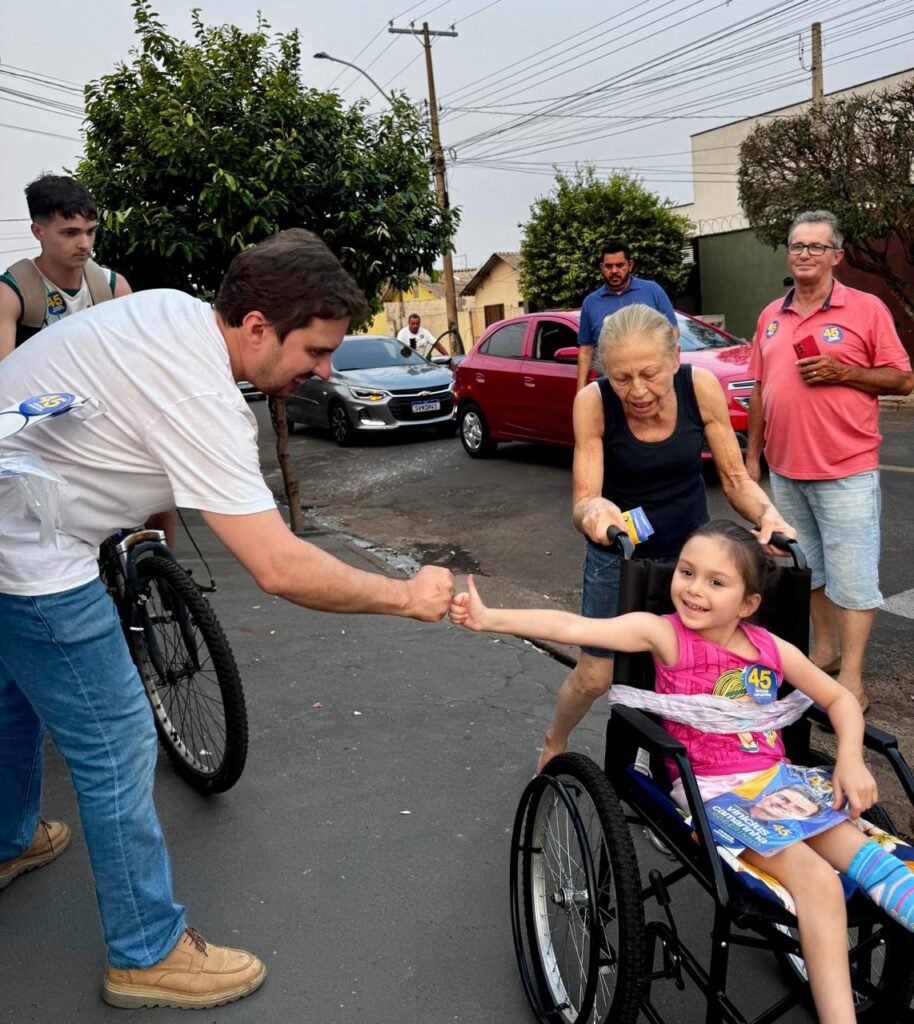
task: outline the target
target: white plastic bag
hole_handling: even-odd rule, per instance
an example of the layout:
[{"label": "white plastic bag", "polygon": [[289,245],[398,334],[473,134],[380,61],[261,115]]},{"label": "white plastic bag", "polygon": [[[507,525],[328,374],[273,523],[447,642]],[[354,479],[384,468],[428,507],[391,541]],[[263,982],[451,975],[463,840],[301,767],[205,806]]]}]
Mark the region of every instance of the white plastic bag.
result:
[{"label": "white plastic bag", "polygon": [[33,453],[17,453],[9,455],[0,455],[0,518],[36,518],[40,523],[39,543],[44,546],[57,546],[57,532],[60,526],[59,488],[66,481],[47,467],[41,458]]}]

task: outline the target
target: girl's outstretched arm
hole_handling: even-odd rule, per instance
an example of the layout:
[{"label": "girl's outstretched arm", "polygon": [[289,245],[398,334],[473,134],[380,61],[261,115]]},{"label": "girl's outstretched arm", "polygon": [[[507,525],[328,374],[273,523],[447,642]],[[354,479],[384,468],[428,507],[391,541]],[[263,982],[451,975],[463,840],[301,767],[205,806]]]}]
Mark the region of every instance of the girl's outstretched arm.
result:
[{"label": "girl's outstretched arm", "polygon": [[490,609],[482,602],[471,574],[467,579],[468,592],[456,595],[448,614],[453,623],[475,631],[506,633],[571,645],[593,646],[628,652],[649,651],[669,665],[678,657],[678,644],[673,627],[667,620],[647,612],[636,612],[609,619],[593,619],[562,611],[515,609]]},{"label": "girl's outstretched arm", "polygon": [[785,676],[793,686],[810,697],[827,712],[838,742],[835,768],[833,772],[834,808],[839,809],[847,798],[851,817],[855,819],[878,800],[876,783],[865,764],[863,756],[864,717],[855,696],[811,662],[794,645],[775,637],[781,654]]}]

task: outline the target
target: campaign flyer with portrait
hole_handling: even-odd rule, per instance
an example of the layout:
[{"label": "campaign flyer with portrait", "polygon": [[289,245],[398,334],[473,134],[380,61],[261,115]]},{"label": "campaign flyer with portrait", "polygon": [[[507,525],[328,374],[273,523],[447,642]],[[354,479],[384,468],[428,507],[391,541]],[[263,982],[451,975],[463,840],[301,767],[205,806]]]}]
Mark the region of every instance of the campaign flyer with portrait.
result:
[{"label": "campaign flyer with portrait", "polygon": [[768,857],[792,844],[820,833],[847,819],[848,813],[831,809],[834,799],[830,774],[822,769],[780,763],[760,773],[741,786],[708,800],[704,804],[715,842],[733,851],[748,848]]}]

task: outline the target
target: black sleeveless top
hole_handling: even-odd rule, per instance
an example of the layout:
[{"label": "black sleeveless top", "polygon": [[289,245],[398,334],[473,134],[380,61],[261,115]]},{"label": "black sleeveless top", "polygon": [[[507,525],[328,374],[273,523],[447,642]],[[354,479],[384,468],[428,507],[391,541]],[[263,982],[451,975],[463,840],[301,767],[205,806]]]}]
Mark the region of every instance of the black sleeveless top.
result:
[{"label": "black sleeveless top", "polygon": [[689,534],[709,519],[701,463],[704,436],[702,419],[695,394],[691,366],[683,364],[673,378],[677,401],[677,422],[670,436],[659,442],[643,442],[634,437],[626,421],[622,404],[605,376],[598,379],[604,414],[603,459],[604,463],[602,495],[625,511],[641,506],[655,531],[649,539],[636,545],[635,558],[675,559]]}]

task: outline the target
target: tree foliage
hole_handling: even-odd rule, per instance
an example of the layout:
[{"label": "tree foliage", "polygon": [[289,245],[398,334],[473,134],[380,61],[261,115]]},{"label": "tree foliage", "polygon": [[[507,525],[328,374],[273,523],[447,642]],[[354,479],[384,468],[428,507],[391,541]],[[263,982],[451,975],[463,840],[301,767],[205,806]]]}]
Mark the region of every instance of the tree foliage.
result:
[{"label": "tree foliage", "polygon": [[529,220],[522,226],[523,236],[521,246],[522,266],[520,288],[527,302],[534,308],[579,307],[585,295],[601,283],[598,268],[603,243],[611,238],[628,241],[635,264],[634,274],[656,281],[672,293],[684,283],[689,269],[682,264],[682,249],[687,245],[692,226],[687,218],[672,211],[669,203],[644,188],[638,180],[626,174],[615,174],[605,180],[598,179],[593,168],[585,164],[569,176],[557,171],[553,190],[533,203]]},{"label": "tree foliage", "polygon": [[391,108],[379,116],[367,116],[362,105],[344,107],[338,95],[302,87],[298,34],[278,35],[272,43],[262,17],[252,33],[231,25],[205,27],[197,10],[193,14],[194,39],[188,43],[170,36],[147,0],[132,0],[138,42],[129,59],[86,89],[86,156],[76,172],[105,210],[97,249],[100,260],[124,273],[135,288],[172,287],[205,295],[213,293],[232,257],[242,248],[286,227],[304,226],[320,235],[371,298],[388,282],[406,289],[417,269],[430,271],[456,225],[456,213],[442,213],[437,204],[428,163],[428,131],[417,109],[401,95],[394,96]]},{"label": "tree foliage", "polygon": [[890,247],[895,240],[909,266],[914,267],[914,81],[908,81],[899,88],[821,102],[802,114],[761,124],[751,132],[740,148],[739,195],[746,216],[758,237],[774,247],[785,242],[792,218],[802,210],[828,209],[837,216],[845,232],[845,257],[851,266],[880,276],[908,313],[914,319],[914,273],[898,274],[890,265]]}]

